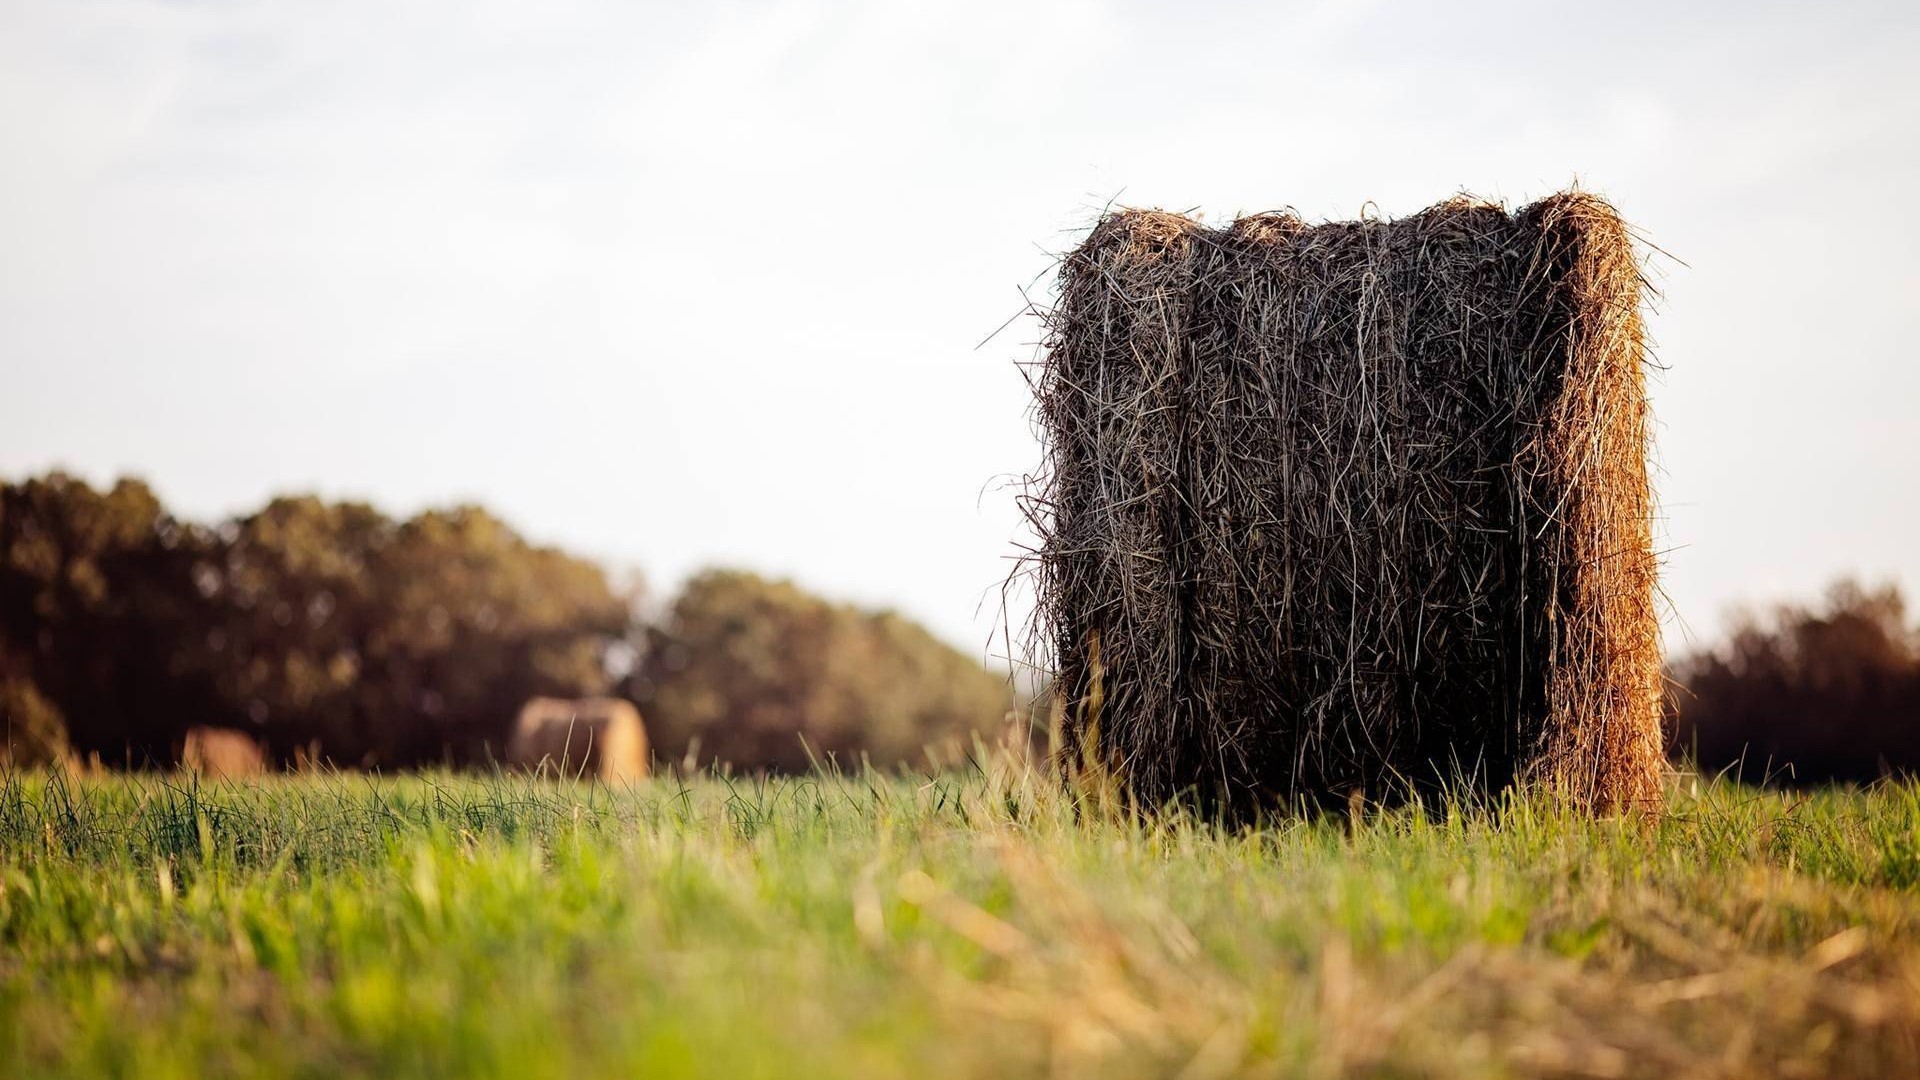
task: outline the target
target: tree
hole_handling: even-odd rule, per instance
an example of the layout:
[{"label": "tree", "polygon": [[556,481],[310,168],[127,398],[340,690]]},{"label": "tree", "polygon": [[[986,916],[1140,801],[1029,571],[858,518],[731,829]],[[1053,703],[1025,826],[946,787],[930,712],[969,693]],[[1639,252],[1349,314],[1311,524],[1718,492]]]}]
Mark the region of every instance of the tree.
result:
[{"label": "tree", "polygon": [[461,761],[497,752],[520,705],[532,695],[577,697],[605,695],[613,684],[607,653],[626,635],[636,597],[613,589],[603,568],[559,551],[530,545],[499,520],[476,506],[426,512],[403,524],[375,567],[377,588],[386,606],[384,623],[372,641],[370,658],[393,716],[414,715],[413,744],[399,756],[417,761],[444,752]]},{"label": "tree", "polygon": [[330,504],[312,496],[278,497],[260,511],[222,527],[217,555],[195,569],[196,582],[220,612],[219,624],[207,637],[202,658],[233,718],[263,735],[273,756],[283,760],[315,743],[353,764],[371,753],[377,758],[375,716],[359,700],[370,690],[360,682],[371,639],[383,619],[374,569],[397,531],[391,520],[363,503]]},{"label": "tree", "polygon": [[498,519],[473,506],[431,511],[398,523],[364,503],[331,503],[312,496],[280,497],[256,513],[208,530],[174,520],[144,484],[126,479],[104,493],[59,473],[0,487],[0,726],[9,760],[44,760],[71,750],[133,765],[176,761],[188,727],[236,727],[264,740],[273,757],[284,762],[309,749],[341,763],[392,766],[483,760],[503,739],[526,696],[603,694],[613,682],[606,655],[628,636],[633,593],[615,590],[598,566],[525,541]]},{"label": "tree", "polygon": [[398,524],[363,503],[331,504],[307,495],[280,499],[228,529],[218,567],[202,578],[225,614],[210,663],[228,700],[266,735],[271,750],[282,759],[306,749],[347,764],[396,766],[479,760],[500,744],[522,700],[536,694],[579,696],[603,693],[611,683],[605,653],[626,631],[632,598],[615,592],[598,566],[528,543],[497,519],[473,506],[426,512]]},{"label": "tree", "polygon": [[32,731],[49,754],[65,743],[115,762],[167,761],[184,728],[218,707],[210,685],[195,668],[192,643],[207,623],[207,604],[194,588],[189,570],[211,542],[208,534],[172,519],[144,483],[124,479],[103,493],[64,473],[0,486],[0,675],[9,722],[15,730]]},{"label": "tree", "polygon": [[770,581],[742,571],[712,570],[693,578],[677,597],[665,625],[652,631],[634,689],[658,751],[671,761],[697,748],[697,757],[750,769],[796,772],[809,768],[811,755],[852,764],[863,756],[882,766],[920,760],[928,747],[962,747],[976,733],[994,730],[1012,703],[1007,683],[900,615],[832,604],[783,581]]},{"label": "tree", "polygon": [[1905,604],[1896,588],[1867,589],[1844,580],[1830,589],[1823,609],[1781,605],[1766,619],[1743,617],[1724,646],[1685,658],[1675,666],[1676,751],[1695,754],[1700,767],[1712,771],[1736,768],[1749,778],[1791,783],[1866,782],[1891,772],[1920,772],[1920,635],[1907,626]]}]

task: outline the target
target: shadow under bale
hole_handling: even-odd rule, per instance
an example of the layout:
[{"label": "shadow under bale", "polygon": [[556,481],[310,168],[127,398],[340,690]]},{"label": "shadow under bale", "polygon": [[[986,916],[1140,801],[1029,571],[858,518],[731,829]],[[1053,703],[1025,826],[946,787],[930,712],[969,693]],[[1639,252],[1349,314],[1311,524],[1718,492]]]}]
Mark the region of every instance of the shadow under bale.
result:
[{"label": "shadow under bale", "polygon": [[1658,633],[1651,543],[1640,263],[1629,230],[1604,200],[1578,193],[1555,196],[1515,212],[1459,198],[1405,219],[1308,225],[1287,213],[1252,216],[1216,230],[1174,213],[1128,210],[1108,215],[1065,261],[1044,355],[1032,377],[1047,457],[1026,506],[1038,535],[1036,645],[1052,651],[1070,753],[1091,752],[1151,805],[1187,796],[1232,811],[1404,793],[1461,777],[1491,789],[1519,780],[1544,782],[1594,810],[1656,805],[1660,765]]}]

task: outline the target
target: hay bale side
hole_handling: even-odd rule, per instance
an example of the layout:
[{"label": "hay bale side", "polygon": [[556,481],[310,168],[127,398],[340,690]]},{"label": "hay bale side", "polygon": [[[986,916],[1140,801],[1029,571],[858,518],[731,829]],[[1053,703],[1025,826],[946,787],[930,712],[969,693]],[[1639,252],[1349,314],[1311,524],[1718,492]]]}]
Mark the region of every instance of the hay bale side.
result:
[{"label": "hay bale side", "polygon": [[536,697],[527,701],[519,714],[507,746],[507,763],[530,770],[551,769],[563,776],[587,776],[609,781],[631,781],[647,776],[649,745],[638,710],[628,701],[612,698],[564,699]]},{"label": "hay bale side", "polygon": [[266,772],[266,757],[261,743],[250,735],[233,729],[204,726],[195,726],[185,732],[180,759],[183,768],[210,780],[236,779],[259,776]]},{"label": "hay bale side", "polygon": [[1289,215],[1260,215],[1212,230],[1177,214],[1128,210],[1106,217],[1067,259],[1035,394],[1048,456],[1029,510],[1043,537],[1037,560],[1037,637],[1052,653],[1070,744],[1092,748],[1149,803],[1189,794],[1238,808],[1403,789],[1468,774],[1488,786],[1539,778],[1596,809],[1649,802],[1658,796],[1658,674],[1638,261],[1627,229],[1603,200],[1573,193],[1513,213],[1460,199],[1403,220],[1308,225]]},{"label": "hay bale side", "polygon": [[1564,195],[1528,207],[1523,216],[1541,236],[1555,286],[1547,329],[1566,342],[1567,368],[1541,448],[1539,506],[1551,512],[1559,547],[1554,563],[1566,577],[1556,596],[1551,712],[1536,772],[1576,798],[1601,807],[1658,805],[1662,762],[1660,643],[1655,594],[1658,568],[1651,537],[1652,497],[1647,461],[1651,417],[1645,387],[1646,343],[1641,311],[1645,288],[1630,231],[1610,205],[1592,196]]}]

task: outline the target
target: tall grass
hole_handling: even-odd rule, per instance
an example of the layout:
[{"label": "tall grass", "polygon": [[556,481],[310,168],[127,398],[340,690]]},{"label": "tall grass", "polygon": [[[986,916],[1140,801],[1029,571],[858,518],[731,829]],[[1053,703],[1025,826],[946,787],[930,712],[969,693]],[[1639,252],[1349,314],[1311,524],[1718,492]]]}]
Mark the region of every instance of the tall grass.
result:
[{"label": "tall grass", "polygon": [[1591,820],[1528,797],[1276,822],[1233,830],[1181,813],[1143,814],[999,767],[925,779],[861,772],[782,779],[666,777],[626,789],[510,776],[288,775],[246,785],[206,785],[186,776],[0,776],[0,1076],[811,1076],[1914,1075],[1920,1068],[1920,788],[1911,785],[1788,796],[1684,779],[1660,821]]}]

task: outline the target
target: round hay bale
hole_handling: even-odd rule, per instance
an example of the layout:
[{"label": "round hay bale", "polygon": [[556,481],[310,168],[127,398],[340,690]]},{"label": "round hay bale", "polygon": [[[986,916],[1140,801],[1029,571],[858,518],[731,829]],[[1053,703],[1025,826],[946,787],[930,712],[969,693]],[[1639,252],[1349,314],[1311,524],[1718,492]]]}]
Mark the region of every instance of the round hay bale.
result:
[{"label": "round hay bale", "polygon": [[210,780],[237,779],[258,776],[266,772],[266,756],[261,743],[249,734],[230,728],[195,726],[185,732],[180,759],[183,768]]},{"label": "round hay bale", "polygon": [[613,698],[564,699],[539,697],[528,700],[518,716],[507,747],[508,764],[532,770],[551,769],[566,777],[587,776],[609,781],[633,781],[647,776],[650,746],[637,709],[629,701]]},{"label": "round hay bale", "polygon": [[1216,230],[1167,212],[1127,210],[1106,216],[1065,260],[1034,391],[1046,457],[1027,509],[1037,529],[1035,645],[1062,695],[1069,759],[1098,758],[1150,805],[1189,795],[1236,810],[1399,793],[1466,780],[1486,788],[1537,780],[1594,809],[1655,805],[1660,787],[1659,670],[1639,257],[1627,227],[1603,199],[1573,192],[1517,211],[1459,198],[1404,219],[1306,225],[1291,215],[1259,215]]}]

